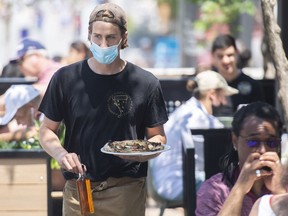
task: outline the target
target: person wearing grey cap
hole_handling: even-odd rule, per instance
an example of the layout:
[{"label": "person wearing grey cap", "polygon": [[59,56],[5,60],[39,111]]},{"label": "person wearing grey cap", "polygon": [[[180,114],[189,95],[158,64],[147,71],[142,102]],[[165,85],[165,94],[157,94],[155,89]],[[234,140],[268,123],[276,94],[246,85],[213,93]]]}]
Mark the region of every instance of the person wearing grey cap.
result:
[{"label": "person wearing grey cap", "polygon": [[[166,140],[163,125],[168,119],[165,105],[159,80],[151,73],[125,60],[120,57],[120,50],[128,47],[127,19],[124,10],[117,5],[112,3],[98,4],[89,16],[88,37],[93,57],[61,68],[55,73],[50,82],[39,109],[45,116],[40,129],[40,143],[47,152],[58,161],[62,168],[64,176],[67,180],[64,190],[63,199],[63,215],[81,215],[76,185],[76,181],[79,175],[88,177],[91,182],[92,194],[95,212],[91,215],[114,215],[121,216],[134,215],[145,216],[146,189],[147,161],[159,155],[157,154],[146,156],[117,156],[101,152],[101,148],[109,141],[114,141],[144,139],[155,142],[165,144]],[[56,134],[61,121],[65,122],[66,132],[64,147],[62,147]]]}]

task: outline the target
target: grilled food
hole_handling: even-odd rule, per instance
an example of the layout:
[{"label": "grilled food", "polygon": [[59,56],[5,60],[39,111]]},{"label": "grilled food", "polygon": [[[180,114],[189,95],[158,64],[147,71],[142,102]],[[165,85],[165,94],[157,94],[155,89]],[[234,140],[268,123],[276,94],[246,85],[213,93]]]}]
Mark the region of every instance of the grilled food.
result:
[{"label": "grilled food", "polygon": [[111,141],[107,143],[104,147],[105,150],[110,152],[127,153],[144,152],[148,152],[162,150],[164,149],[164,145],[160,144],[162,143],[154,142],[150,142],[146,140],[124,140],[122,141]]}]

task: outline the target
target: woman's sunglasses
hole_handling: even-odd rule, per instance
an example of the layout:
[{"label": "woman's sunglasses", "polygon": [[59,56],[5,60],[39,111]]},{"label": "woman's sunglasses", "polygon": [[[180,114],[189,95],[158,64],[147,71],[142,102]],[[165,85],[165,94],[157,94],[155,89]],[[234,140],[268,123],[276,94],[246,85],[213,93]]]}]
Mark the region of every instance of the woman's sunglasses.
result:
[{"label": "woman's sunglasses", "polygon": [[259,147],[261,143],[263,143],[270,148],[276,148],[280,146],[281,144],[281,139],[272,139],[263,141],[259,140],[256,140],[248,139],[242,136],[239,137],[241,137],[245,139],[246,139],[246,143],[248,147],[252,148]]}]

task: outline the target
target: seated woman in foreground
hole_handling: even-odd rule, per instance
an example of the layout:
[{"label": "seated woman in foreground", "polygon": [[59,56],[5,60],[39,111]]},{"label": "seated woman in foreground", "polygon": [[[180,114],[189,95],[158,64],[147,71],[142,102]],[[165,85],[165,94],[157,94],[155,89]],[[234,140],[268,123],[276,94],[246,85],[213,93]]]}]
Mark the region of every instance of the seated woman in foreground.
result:
[{"label": "seated woman in foreground", "polygon": [[221,163],[223,172],[213,176],[202,184],[197,194],[196,216],[204,215],[206,216],[225,215],[235,215],[248,216],[255,201],[260,197],[266,194],[278,194],[287,192],[281,182],[282,166],[280,162],[281,137],[282,133],[282,123],[279,115],[276,109],[267,103],[261,102],[254,102],[241,108],[235,113],[232,125],[232,139],[233,147],[229,153],[222,158]]},{"label": "seated woman in foreground", "polygon": [[[250,216],[278,216],[287,216],[288,214],[288,206],[287,208],[288,200],[288,193],[283,193],[285,194],[276,194],[278,195],[268,194],[263,196],[256,201],[250,213]],[[288,185],[288,165],[287,163],[283,174],[282,181],[283,184],[287,189]]]}]

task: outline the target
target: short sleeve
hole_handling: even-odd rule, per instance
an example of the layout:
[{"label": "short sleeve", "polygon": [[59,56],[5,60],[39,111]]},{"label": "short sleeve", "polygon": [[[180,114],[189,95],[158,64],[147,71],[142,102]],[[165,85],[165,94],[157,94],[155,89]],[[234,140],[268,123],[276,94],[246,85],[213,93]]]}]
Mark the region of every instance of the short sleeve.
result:
[{"label": "short sleeve", "polygon": [[60,122],[63,118],[63,109],[64,111],[63,104],[63,94],[62,90],[59,84],[58,86],[59,80],[58,73],[55,73],[51,79],[48,86],[40,105],[39,110],[40,112],[44,113],[46,117],[54,121]]},{"label": "short sleeve", "polygon": [[197,195],[196,216],[214,216],[218,214],[224,203],[229,194],[229,188],[221,181],[222,175],[220,173],[213,176],[202,184],[197,193]]},{"label": "short sleeve", "polygon": [[168,119],[168,117],[165,104],[161,87],[159,81],[157,81],[157,84],[153,90],[148,98],[148,103],[146,113],[146,117],[147,117],[145,121],[146,127],[155,127],[155,126],[164,124]]}]

